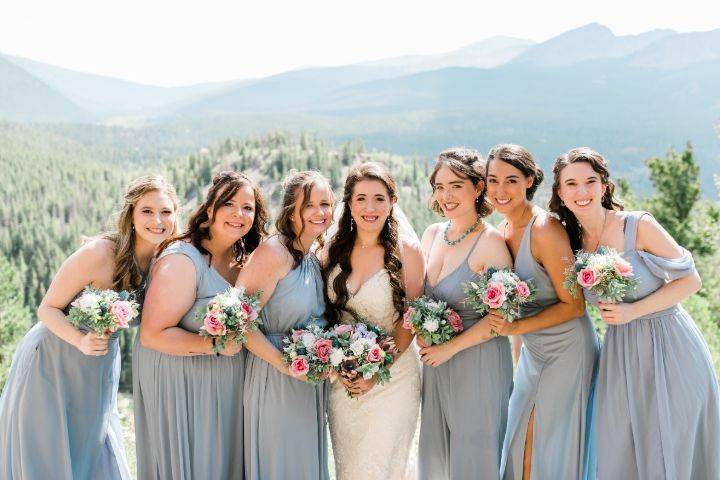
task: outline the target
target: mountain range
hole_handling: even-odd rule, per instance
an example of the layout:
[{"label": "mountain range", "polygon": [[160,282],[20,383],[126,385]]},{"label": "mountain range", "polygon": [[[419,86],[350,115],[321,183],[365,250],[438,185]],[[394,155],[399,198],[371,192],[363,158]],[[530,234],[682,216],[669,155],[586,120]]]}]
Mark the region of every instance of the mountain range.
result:
[{"label": "mountain range", "polygon": [[684,33],[665,29],[618,37],[606,26],[594,23],[563,33],[541,43],[510,37],[492,37],[445,54],[403,56],[341,66],[305,68],[266,77],[171,88],[147,85],[75,71],[22,58],[0,55],[0,119],[17,122],[117,125],[162,130],[170,135],[189,131],[199,147],[226,136],[256,133],[270,129],[311,130],[336,140],[363,137],[368,147],[429,156],[448,145],[463,143],[487,148],[495,142],[512,141],[530,146],[546,164],[562,150],[580,144],[590,145],[623,162],[623,171],[640,170],[637,161],[692,140],[703,163],[717,170],[720,146],[714,126],[720,119],[720,30]]}]

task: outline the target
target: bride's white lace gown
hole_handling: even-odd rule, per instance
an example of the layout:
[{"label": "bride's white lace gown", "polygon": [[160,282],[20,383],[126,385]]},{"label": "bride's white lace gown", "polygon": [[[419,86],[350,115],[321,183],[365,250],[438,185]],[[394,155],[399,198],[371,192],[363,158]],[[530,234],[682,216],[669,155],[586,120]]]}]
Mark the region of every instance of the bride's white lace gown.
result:
[{"label": "bride's white lace gown", "polygon": [[[391,380],[383,385],[376,385],[366,394],[357,398],[350,398],[339,381],[334,383],[331,388],[329,411],[329,425],[338,480],[410,480],[416,478],[415,458],[410,456],[418,419],[421,393],[421,366],[414,342],[391,367]],[[387,271],[383,269],[367,280],[354,295],[350,295],[348,306],[391,334],[397,314],[393,306],[392,291]],[[340,270],[337,266],[330,276],[328,286]],[[334,292],[328,287],[329,298],[334,301]],[[351,321],[350,315],[344,314],[342,322]]]}]

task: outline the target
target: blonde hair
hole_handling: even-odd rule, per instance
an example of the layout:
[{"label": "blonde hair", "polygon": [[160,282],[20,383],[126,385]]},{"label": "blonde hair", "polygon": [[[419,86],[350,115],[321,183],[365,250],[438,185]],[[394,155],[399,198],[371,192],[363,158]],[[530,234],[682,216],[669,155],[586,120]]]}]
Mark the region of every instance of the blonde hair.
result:
[{"label": "blonde hair", "polygon": [[[112,241],[115,246],[115,268],[113,276],[113,288],[117,290],[134,290],[141,286],[144,275],[135,257],[135,245],[136,237],[133,227],[133,216],[135,207],[140,198],[147,193],[158,191],[168,195],[173,203],[174,209],[177,213],[179,201],[174,186],[163,177],[158,175],[141,176],[134,180],[128,185],[124,198],[123,205],[118,215],[115,230],[103,234],[102,238]],[[175,234],[178,229],[177,218],[176,218],[171,235]]]}]

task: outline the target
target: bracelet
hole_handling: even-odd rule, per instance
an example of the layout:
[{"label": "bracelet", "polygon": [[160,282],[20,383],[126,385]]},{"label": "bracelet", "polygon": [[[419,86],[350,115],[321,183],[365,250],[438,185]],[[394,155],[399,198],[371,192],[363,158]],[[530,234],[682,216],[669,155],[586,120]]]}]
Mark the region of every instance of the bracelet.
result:
[{"label": "bracelet", "polygon": [[216,337],[211,337],[212,344],[213,350],[216,356],[220,356],[220,353],[216,351],[215,352],[216,341]]}]

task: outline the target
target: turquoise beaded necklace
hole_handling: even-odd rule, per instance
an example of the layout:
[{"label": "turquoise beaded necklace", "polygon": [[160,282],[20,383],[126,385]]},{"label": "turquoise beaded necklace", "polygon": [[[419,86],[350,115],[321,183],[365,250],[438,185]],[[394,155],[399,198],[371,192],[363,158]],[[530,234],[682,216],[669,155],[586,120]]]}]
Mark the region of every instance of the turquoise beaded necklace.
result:
[{"label": "turquoise beaded necklace", "polygon": [[479,226],[482,222],[482,217],[478,216],[476,222],[470,227],[458,238],[452,241],[448,239],[448,232],[451,225],[452,221],[448,221],[445,226],[443,234],[443,239],[447,245],[452,246],[459,244],[463,240]]}]

